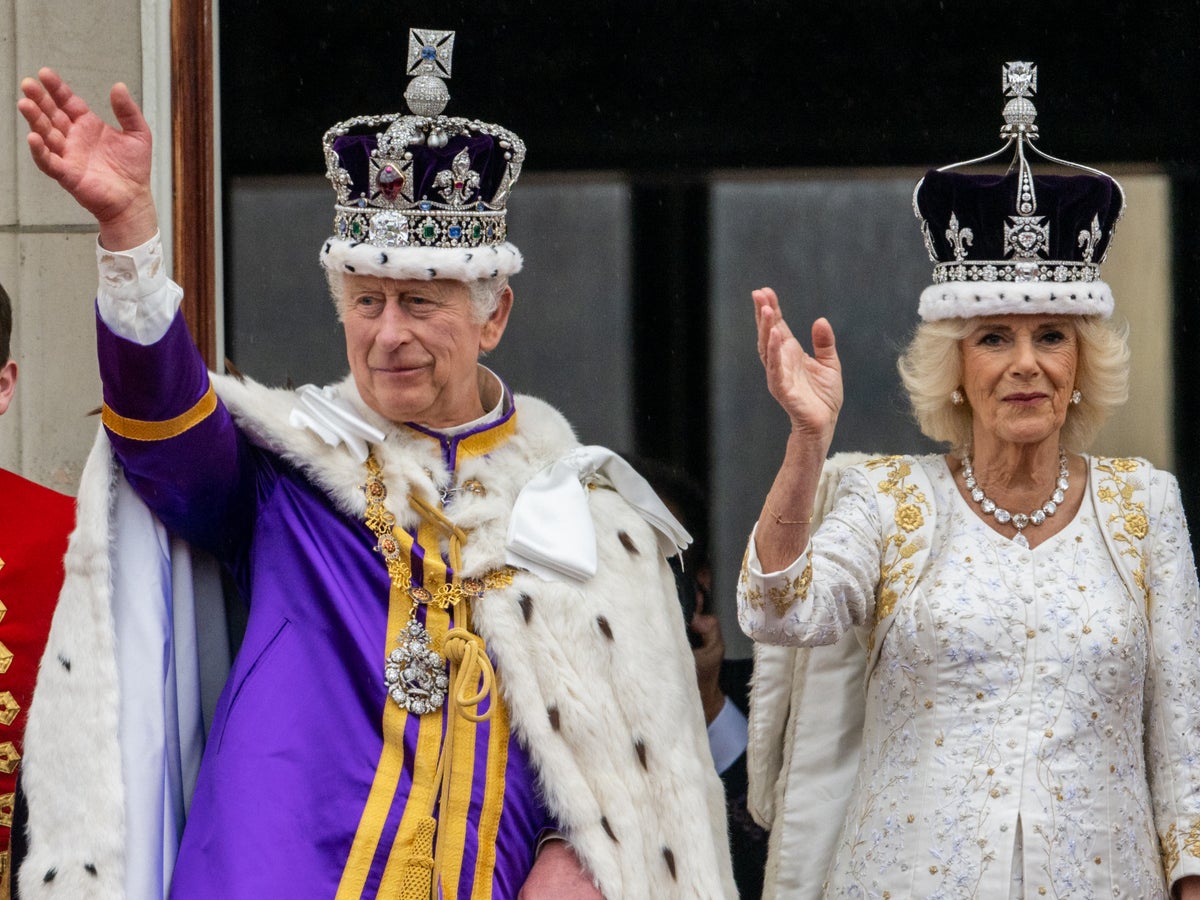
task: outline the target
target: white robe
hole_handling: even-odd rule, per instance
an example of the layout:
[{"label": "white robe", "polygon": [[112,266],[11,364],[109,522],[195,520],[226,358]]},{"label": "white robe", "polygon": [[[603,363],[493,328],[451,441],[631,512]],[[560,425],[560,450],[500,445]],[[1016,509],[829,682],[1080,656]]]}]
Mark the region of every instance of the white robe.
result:
[{"label": "white robe", "polygon": [[[812,586],[796,580],[808,563],[805,553],[786,572],[762,574],[751,546],[739,593],[739,614],[747,632],[759,639],[799,646],[829,644],[857,626],[866,629],[869,646],[862,755],[828,873],[828,897],[1164,897],[1167,884],[1200,871],[1200,777],[1194,767],[1200,756],[1200,598],[1177,487],[1171,475],[1125,461],[1091,460],[1089,496],[1069,527],[1031,552],[991,530],[962,499],[941,456],[902,460],[917,471],[930,496],[896,494],[896,484],[866,467],[848,469],[835,506],[812,539]],[[1140,510],[1120,507],[1130,480],[1149,474]],[[908,531],[896,524],[918,507],[927,521]],[[1126,590],[1127,571],[1138,571],[1145,591]],[[775,821],[782,828],[797,809],[774,810]],[[1113,551],[1132,556],[1118,567]]]}]

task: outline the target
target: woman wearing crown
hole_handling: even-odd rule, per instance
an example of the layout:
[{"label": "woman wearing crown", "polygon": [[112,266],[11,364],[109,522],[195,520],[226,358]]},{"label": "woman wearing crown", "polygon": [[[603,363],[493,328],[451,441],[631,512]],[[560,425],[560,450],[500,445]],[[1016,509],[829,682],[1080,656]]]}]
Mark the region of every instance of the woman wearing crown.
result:
[{"label": "woman wearing crown", "polygon": [[[1200,596],[1176,480],[1142,460],[1092,457],[1083,451],[1108,412],[1125,398],[1129,355],[1123,330],[1109,323],[1113,302],[1097,271],[1125,202],[1118,184],[1099,173],[1033,178],[1024,155],[1034,130],[1025,87],[1008,125],[1019,159],[1005,176],[972,176],[948,169],[927,173],[913,199],[937,268],[919,306],[923,322],[899,362],[900,372],[923,432],[951,447],[946,455],[880,458],[845,470],[830,510],[816,526],[818,482],[844,396],[832,327],[818,318],[808,354],[789,330],[772,289],[754,291],[758,348],[770,391],[792,421],[785,457],[751,537],[739,588],[739,616],[745,630],[758,641],[795,646],[827,645],[856,630],[866,648],[865,690],[845,702],[866,705],[858,768],[824,877],[805,894],[835,897],[1133,897],[1200,896],[1200,716]],[[785,831],[774,842],[778,853],[802,853]]]}]

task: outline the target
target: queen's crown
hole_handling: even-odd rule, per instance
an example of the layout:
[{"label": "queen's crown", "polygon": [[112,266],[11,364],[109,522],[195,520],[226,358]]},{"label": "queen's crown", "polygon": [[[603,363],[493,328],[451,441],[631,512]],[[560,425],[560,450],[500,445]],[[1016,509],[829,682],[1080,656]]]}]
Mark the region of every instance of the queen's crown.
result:
[{"label": "queen's crown", "polygon": [[[1099,265],[1104,260],[1125,205],[1124,191],[1113,178],[1095,169],[1048,155],[1034,145],[1039,136],[1032,96],[1037,90],[1037,66],[1028,62],[1007,62],[1002,69],[1002,87],[1007,100],[1003,113],[1005,123],[999,132],[1006,144],[986,156],[928,171],[914,190],[913,204],[934,269],[933,284],[981,282],[1024,284],[1032,282],[1066,284],[1100,282]],[[994,159],[1014,147],[1014,157],[1005,174],[967,174],[957,170]],[[1081,173],[1073,175],[1033,175],[1026,152]]]}]

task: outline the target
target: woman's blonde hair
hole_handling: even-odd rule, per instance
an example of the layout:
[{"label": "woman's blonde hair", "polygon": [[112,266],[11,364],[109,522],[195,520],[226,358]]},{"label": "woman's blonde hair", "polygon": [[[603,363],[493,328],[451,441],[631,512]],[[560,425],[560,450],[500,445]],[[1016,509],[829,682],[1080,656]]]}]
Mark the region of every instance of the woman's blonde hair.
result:
[{"label": "woman's blonde hair", "polygon": [[[953,405],[951,393],[962,386],[963,367],[960,341],[979,326],[980,318],[942,320],[922,323],[898,361],[899,371],[921,431],[934,440],[949,443],[954,451],[966,449],[972,441],[972,412],[969,405]],[[1075,386],[1082,395],[1081,403],[1069,405],[1061,436],[1062,446],[1070,452],[1083,452],[1106,419],[1128,397],[1129,351],[1126,326],[1093,316],[1070,318],[1075,326],[1078,350]]]}]

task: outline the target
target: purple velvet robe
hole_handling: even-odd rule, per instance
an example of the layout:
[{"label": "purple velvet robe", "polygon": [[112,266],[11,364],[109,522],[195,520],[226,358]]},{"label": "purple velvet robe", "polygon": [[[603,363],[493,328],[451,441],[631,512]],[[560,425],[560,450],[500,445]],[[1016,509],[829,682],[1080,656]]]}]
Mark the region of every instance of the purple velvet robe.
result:
[{"label": "purple velvet robe", "polygon": [[[248,629],[217,707],[172,881],[172,897],[228,898],[377,896],[396,874],[387,865],[414,782],[414,765],[431,765],[416,754],[421,723],[445,733],[444,715],[402,716],[402,765],[394,781],[380,780],[381,759],[397,759],[401,748],[385,746],[384,658],[388,646],[389,576],[369,528],[337,511],[323,493],[278,456],[250,444],[221,404],[181,434],[161,440],[133,440],[108,432],[131,485],[170,530],[214,554],[226,565],[249,605]],[[533,767],[514,736],[488,745],[498,717],[477,727],[469,796],[461,792],[452,828],[463,833],[453,867],[457,888],[443,879],[444,897],[515,898],[532,864],[536,835],[553,823],[536,797]],[[106,405],[125,418],[160,423],[187,413],[209,390],[208,376],[179,316],[163,339],[148,347],[124,340],[99,323],[99,353]],[[451,465],[469,449],[473,434],[451,439],[425,431]],[[503,805],[484,803],[488,781]],[[439,808],[439,835],[452,826]],[[510,413],[483,431],[507,425]]]}]

